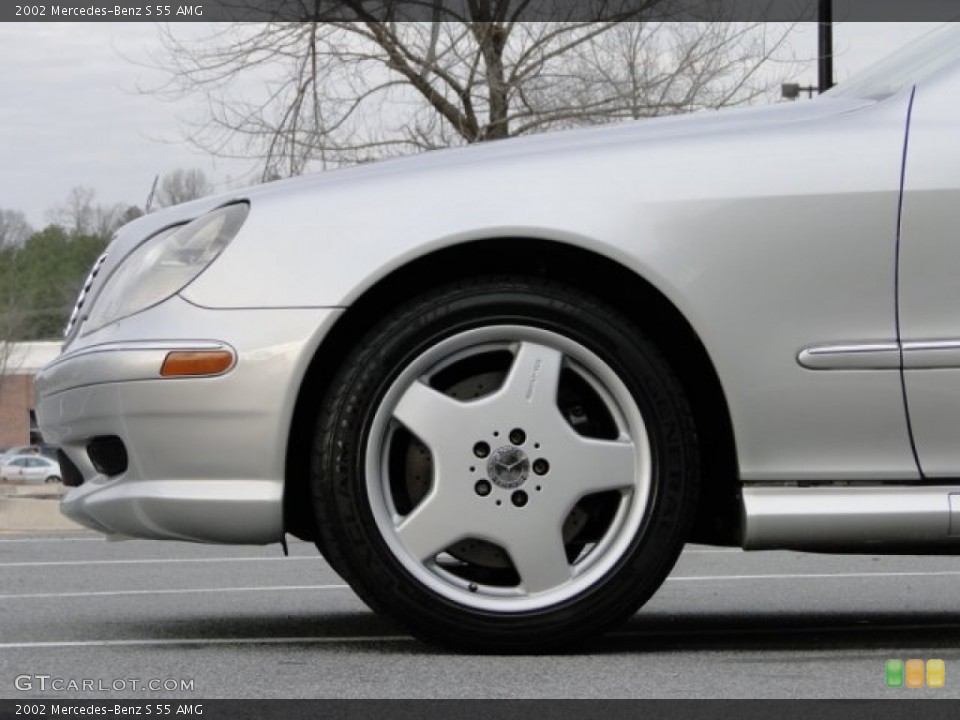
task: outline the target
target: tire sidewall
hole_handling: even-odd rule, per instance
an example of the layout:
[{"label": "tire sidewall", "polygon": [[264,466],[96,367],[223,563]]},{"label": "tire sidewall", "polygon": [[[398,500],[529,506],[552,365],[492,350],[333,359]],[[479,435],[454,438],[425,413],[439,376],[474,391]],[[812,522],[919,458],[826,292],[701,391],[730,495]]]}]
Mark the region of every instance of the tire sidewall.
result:
[{"label": "tire sidewall", "polygon": [[[374,609],[384,609],[419,634],[473,648],[563,644],[600,632],[630,614],[658,588],[676,560],[693,516],[696,461],[695,439],[681,387],[658,352],[621,313],[578,292],[550,284],[518,280],[500,280],[438,292],[409,304],[369,332],[334,383],[327,416],[318,434],[320,466],[314,472],[318,519],[339,529],[331,533],[335,552],[353,587]],[[495,613],[461,605],[425,587],[400,563],[378,530],[367,492],[365,461],[373,419],[386,393],[403,369],[435,344],[465,331],[492,325],[524,325],[552,331],[583,345],[607,363],[626,386],[644,418],[650,449],[651,482],[644,517],[627,549],[604,576],[579,594],[546,608],[521,612]]]}]

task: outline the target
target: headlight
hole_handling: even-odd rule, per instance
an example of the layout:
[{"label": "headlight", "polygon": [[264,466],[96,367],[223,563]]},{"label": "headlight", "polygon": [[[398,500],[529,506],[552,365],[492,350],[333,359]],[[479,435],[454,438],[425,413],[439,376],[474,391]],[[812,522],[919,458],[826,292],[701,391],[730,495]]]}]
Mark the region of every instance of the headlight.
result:
[{"label": "headlight", "polygon": [[247,216],[250,207],[245,202],[227,206],[211,212],[187,224],[165,230],[150,238],[128,255],[105,283],[87,319],[87,326],[90,331],[153,306],[171,297],[197,277],[222,251],[236,235]]}]

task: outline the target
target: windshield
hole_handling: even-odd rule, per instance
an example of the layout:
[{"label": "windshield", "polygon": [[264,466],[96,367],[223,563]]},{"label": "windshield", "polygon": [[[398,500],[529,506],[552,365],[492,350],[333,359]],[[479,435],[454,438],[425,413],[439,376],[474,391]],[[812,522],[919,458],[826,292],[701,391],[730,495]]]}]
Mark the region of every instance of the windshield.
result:
[{"label": "windshield", "polygon": [[905,87],[920,82],[943,68],[960,61],[960,23],[945,23],[944,27],[937,29],[918,41],[910,44],[886,58],[833,88],[827,95],[879,99],[893,94]]}]

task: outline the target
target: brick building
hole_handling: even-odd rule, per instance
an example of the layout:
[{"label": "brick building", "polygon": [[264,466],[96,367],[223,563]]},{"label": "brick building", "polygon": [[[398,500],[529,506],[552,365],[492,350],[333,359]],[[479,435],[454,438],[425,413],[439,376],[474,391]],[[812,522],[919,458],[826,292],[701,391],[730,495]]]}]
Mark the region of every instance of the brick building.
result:
[{"label": "brick building", "polygon": [[0,343],[0,450],[16,445],[22,445],[40,441],[34,417],[33,378],[38,370],[56,357],[60,350],[61,342],[34,342],[9,344]]}]

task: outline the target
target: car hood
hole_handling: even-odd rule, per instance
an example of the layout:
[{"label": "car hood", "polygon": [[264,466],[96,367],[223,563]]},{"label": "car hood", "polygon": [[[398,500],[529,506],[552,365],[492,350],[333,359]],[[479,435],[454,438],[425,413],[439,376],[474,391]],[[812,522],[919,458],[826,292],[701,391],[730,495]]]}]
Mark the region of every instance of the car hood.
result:
[{"label": "car hood", "polygon": [[232,191],[171,207],[144,216],[121,228],[111,247],[111,259],[115,262],[145,238],[168,226],[185,222],[221,205],[240,200],[255,200],[290,192],[301,192],[334,184],[364,181],[425,172],[441,172],[453,169],[467,170],[474,165],[536,158],[542,156],[556,157],[566,152],[580,152],[624,144],[654,143],[681,140],[690,136],[729,134],[744,135],[794,123],[800,123],[853,111],[875,103],[871,99],[822,97],[814,101],[784,103],[757,107],[702,111],[691,114],[648,119],[584,129],[560,131],[436,151],[332,170]]}]

